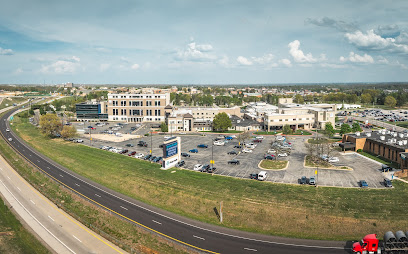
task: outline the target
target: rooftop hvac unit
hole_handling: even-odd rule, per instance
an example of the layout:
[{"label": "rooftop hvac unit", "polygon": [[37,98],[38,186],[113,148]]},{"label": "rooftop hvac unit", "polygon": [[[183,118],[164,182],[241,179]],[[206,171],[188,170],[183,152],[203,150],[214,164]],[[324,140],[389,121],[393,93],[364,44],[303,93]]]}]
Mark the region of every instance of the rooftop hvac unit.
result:
[{"label": "rooftop hvac unit", "polygon": [[360,136],[360,132],[356,132],[355,134],[356,136]]},{"label": "rooftop hvac unit", "polygon": [[403,144],[406,145],[408,144],[408,141],[407,140],[403,140]]},{"label": "rooftop hvac unit", "polygon": [[404,134],[402,133],[400,133],[398,134],[400,138],[403,138],[404,136]]},{"label": "rooftop hvac unit", "polygon": [[392,135],[395,137],[399,136],[398,135],[398,133],[396,132]]},{"label": "rooftop hvac unit", "polygon": [[399,142],[398,140],[398,145],[401,146],[403,145],[403,141],[401,139]]},{"label": "rooftop hvac unit", "polygon": [[[387,133],[385,134],[390,134],[390,131],[388,130],[384,131]],[[392,233],[392,232],[391,231],[391,233]]]},{"label": "rooftop hvac unit", "polygon": [[380,140],[384,141],[385,140],[385,136],[380,136]]},{"label": "rooftop hvac unit", "polygon": [[366,135],[367,137],[371,137],[371,132],[367,132]]},{"label": "rooftop hvac unit", "polygon": [[397,141],[394,137],[392,140],[392,143],[396,143]]}]

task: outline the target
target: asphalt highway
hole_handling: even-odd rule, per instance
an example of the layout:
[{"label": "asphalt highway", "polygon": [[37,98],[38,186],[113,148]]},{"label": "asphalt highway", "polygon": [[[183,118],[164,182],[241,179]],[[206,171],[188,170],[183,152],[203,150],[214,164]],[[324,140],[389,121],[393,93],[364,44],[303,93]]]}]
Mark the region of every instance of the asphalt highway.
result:
[{"label": "asphalt highway", "polygon": [[[0,134],[13,149],[45,174],[74,193],[124,219],[164,237],[200,252],[209,253],[284,253],[292,254],[309,253],[349,253],[346,243],[282,238],[262,235],[229,229],[194,221],[147,205],[118,193],[78,175],[59,165],[33,149],[11,131],[6,131],[9,126],[8,117],[18,109],[15,109],[6,113],[0,120]],[[12,141],[7,140],[12,137]]]}]

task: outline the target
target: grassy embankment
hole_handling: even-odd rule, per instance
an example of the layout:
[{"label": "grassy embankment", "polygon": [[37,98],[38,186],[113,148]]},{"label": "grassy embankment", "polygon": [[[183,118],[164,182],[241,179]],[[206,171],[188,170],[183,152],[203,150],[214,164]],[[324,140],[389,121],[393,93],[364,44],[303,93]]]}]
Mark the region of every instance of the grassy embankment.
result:
[{"label": "grassy embankment", "polygon": [[207,133],[217,133],[228,134],[232,134],[241,133],[244,131],[229,130],[225,131],[200,131],[198,132]]},{"label": "grassy embankment", "polygon": [[[76,195],[56,183],[33,167],[20,157],[6,144],[4,140],[0,138],[0,153],[13,167],[16,171],[45,196],[82,223],[103,236],[125,250],[130,252],[130,248],[143,253],[187,253],[184,247],[175,244],[133,225],[122,220],[108,212],[83,200]],[[25,253],[36,253],[32,251],[22,252]]]},{"label": "grassy embankment", "polygon": [[281,133],[281,131],[273,131],[269,132],[261,131],[257,131],[259,132],[255,132],[252,134],[261,135],[275,135]]},{"label": "grassy embankment", "polygon": [[50,253],[47,248],[42,245],[32,234],[25,229],[19,221],[4,203],[0,197],[0,253],[18,254],[23,253],[36,253],[41,254]]},{"label": "grassy embankment", "polygon": [[17,97],[7,97],[9,98],[4,98],[1,104],[0,105],[0,110],[13,105],[13,103],[17,103],[17,104],[27,100],[27,98]]},{"label": "grassy embankment", "polygon": [[399,164],[395,162],[393,162],[379,156],[366,152],[360,151],[362,152],[357,152],[360,154],[364,156],[379,162],[386,165],[390,166],[394,168],[399,168]]},{"label": "grassy embankment", "polygon": [[276,170],[283,169],[287,166],[288,162],[288,161],[269,160],[262,160],[260,164],[260,167],[264,169]]},{"label": "grassy embankment", "polygon": [[187,170],[173,169],[177,172],[159,170],[159,165],[73,143],[49,139],[42,136],[35,127],[27,123],[15,124],[21,137],[47,156],[78,173],[110,188],[142,201],[188,217],[215,224],[219,224],[217,217],[212,209],[218,206],[220,201],[224,201],[224,226],[261,233],[303,238],[342,240],[358,239],[368,233],[375,233],[382,236],[385,231],[404,229],[408,228],[408,221],[405,216],[408,205],[408,184],[394,181],[395,188],[386,190],[368,189],[352,189],[299,186],[253,181],[194,172]]}]

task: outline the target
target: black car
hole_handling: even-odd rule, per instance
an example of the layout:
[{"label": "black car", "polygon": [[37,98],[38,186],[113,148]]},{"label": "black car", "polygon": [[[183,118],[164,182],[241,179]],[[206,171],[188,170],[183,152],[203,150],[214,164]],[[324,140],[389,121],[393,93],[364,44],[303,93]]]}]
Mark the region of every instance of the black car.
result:
[{"label": "black car", "polygon": [[239,154],[235,151],[232,151],[228,152],[228,155],[235,155]]},{"label": "black car", "polygon": [[186,153],[181,153],[181,156],[184,157],[190,157],[190,154]]},{"label": "black car", "polygon": [[136,130],[136,127],[131,127],[130,130],[132,131]]},{"label": "black car", "polygon": [[138,146],[147,147],[147,143],[143,141],[139,141],[138,145],[137,143]]},{"label": "black car", "polygon": [[153,155],[149,154],[145,156],[144,159],[145,160],[149,160],[152,156]]},{"label": "black car", "polygon": [[120,151],[120,154],[124,154],[128,153],[128,149],[122,149],[124,150]]},{"label": "black car", "polygon": [[200,170],[202,172],[207,172],[207,171],[210,167],[210,165],[209,164],[205,164],[205,166],[204,164]]},{"label": "black car", "polygon": [[387,179],[384,179],[384,186],[387,187],[392,187],[392,183],[391,180]]},{"label": "black car", "polygon": [[208,145],[204,144],[200,144],[196,146],[199,148],[208,148]]},{"label": "black car", "polygon": [[250,174],[250,179],[254,179],[257,180],[258,178],[258,174],[254,173]]},{"label": "black car", "polygon": [[216,171],[216,167],[212,166],[210,166],[207,170],[208,173],[214,173]]},{"label": "black car", "polygon": [[159,147],[159,148],[163,148],[164,146],[164,144],[160,144]]},{"label": "black car", "polygon": [[239,165],[240,164],[239,160],[235,159],[228,161],[228,164],[232,164]]},{"label": "black car", "polygon": [[382,172],[386,172],[394,170],[393,169],[393,168],[387,165],[383,164],[382,165]]},{"label": "black car", "polygon": [[306,184],[307,183],[307,179],[306,176],[302,176],[300,180],[299,181],[300,184]]},{"label": "black car", "polygon": [[152,158],[151,156],[149,160],[151,161],[154,161],[157,157],[158,156],[152,156]]},{"label": "black car", "polygon": [[185,161],[183,160],[179,162],[178,161],[177,167],[181,167],[185,165]]},{"label": "black car", "polygon": [[162,160],[162,157],[157,157],[153,160],[151,161],[158,163]]},{"label": "black car", "polygon": [[276,160],[276,157],[274,156],[269,155],[265,155],[264,158],[264,159],[269,160]]},{"label": "black car", "polygon": [[126,144],[126,147],[134,147],[134,145],[129,143],[130,144]]},{"label": "black car", "polygon": [[234,148],[242,149],[241,148],[243,147],[240,145],[235,145]]}]

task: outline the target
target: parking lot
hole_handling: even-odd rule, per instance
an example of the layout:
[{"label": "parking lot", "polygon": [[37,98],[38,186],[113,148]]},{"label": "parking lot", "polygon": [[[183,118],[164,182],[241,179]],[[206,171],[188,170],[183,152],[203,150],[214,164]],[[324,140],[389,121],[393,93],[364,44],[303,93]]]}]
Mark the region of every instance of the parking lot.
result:
[{"label": "parking lot", "polygon": [[[210,160],[213,159],[216,169],[214,173],[220,175],[241,178],[249,178],[250,173],[257,173],[261,171],[258,165],[269,148],[271,143],[276,138],[273,136],[264,136],[263,143],[258,143],[251,153],[241,153],[242,149],[233,148],[239,143],[236,138],[220,146],[212,145],[212,141],[220,135],[207,133],[203,136],[198,134],[194,135],[177,135],[181,137],[181,152],[187,152],[191,157],[182,157],[186,164],[182,168],[193,170],[195,164],[210,164]],[[369,186],[373,188],[380,188],[384,187],[382,183],[384,176],[380,171],[381,165],[378,163],[356,154],[345,154],[338,152],[332,155],[340,158],[339,162],[331,163],[336,166],[348,166],[354,169],[350,171],[346,170],[318,169],[317,184],[321,186],[354,187],[359,187],[359,180],[366,180]],[[287,141],[292,143],[292,149],[291,154],[287,157],[282,157],[278,160],[288,160],[290,165],[284,170],[268,170],[269,175],[267,181],[282,183],[298,184],[299,179],[303,176],[309,177],[314,176],[316,168],[308,168],[304,166],[304,159],[306,154],[305,141],[312,136],[290,136]],[[122,133],[134,133],[136,138],[122,142],[111,142],[95,140],[92,141],[92,146],[98,148],[102,146],[109,146],[126,149],[147,155],[152,147],[152,155],[157,156],[163,156],[163,150],[158,146],[164,143],[164,135],[157,134],[150,137],[140,137],[137,135],[138,130],[132,132],[130,124],[125,126],[119,131]],[[89,135],[82,136],[85,145],[90,145]],[[228,160],[237,159],[241,164],[235,165],[228,164]],[[107,129],[111,124],[105,126],[96,128],[95,132],[99,132]],[[145,141],[148,146],[144,148],[136,145],[141,140]],[[228,155],[228,151],[237,151],[238,155]],[[200,144],[208,145],[208,148],[196,148]],[[145,126],[140,126],[139,131],[147,132]],[[192,149],[197,149],[199,153],[192,153],[188,151]],[[134,147],[127,147],[126,144],[132,144]]]}]

